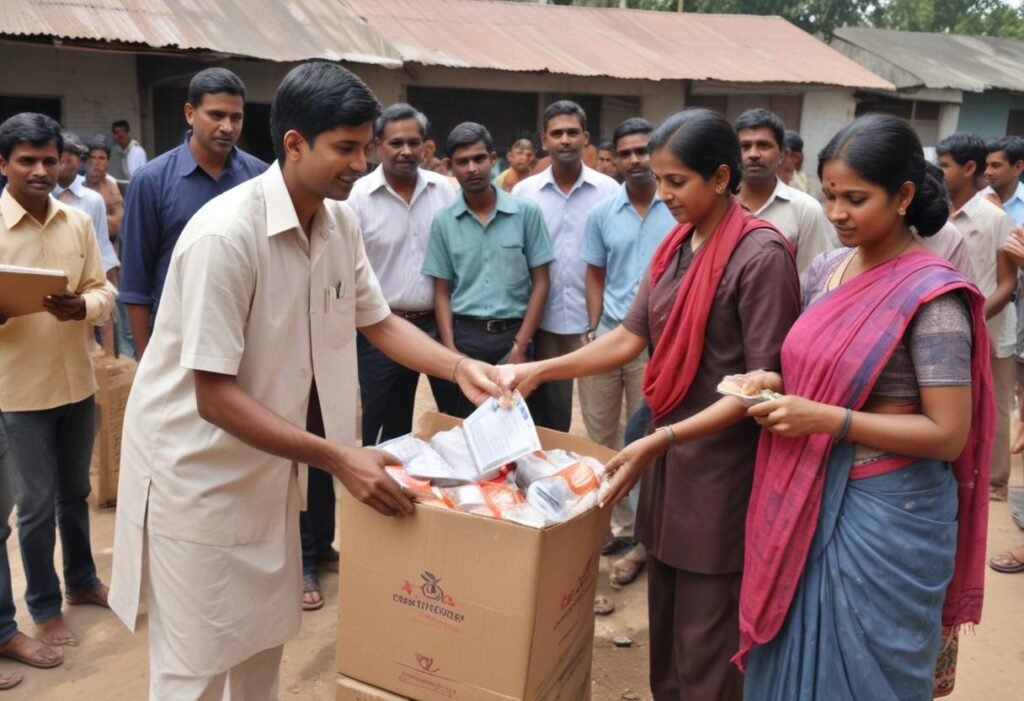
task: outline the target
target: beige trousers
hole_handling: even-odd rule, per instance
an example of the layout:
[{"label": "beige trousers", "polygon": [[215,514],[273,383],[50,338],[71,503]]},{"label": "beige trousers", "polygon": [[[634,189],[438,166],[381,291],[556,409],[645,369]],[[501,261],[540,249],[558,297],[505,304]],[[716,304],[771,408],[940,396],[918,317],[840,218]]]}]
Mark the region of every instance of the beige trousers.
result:
[{"label": "beige trousers", "polygon": [[998,422],[994,440],[991,464],[990,486],[998,490],[1006,490],[1010,475],[1010,434],[1011,414],[1014,398],[1016,369],[1014,357],[998,358],[993,356],[991,362],[994,394],[996,399]]},{"label": "beige trousers", "polygon": [[[622,411],[625,400],[627,418],[639,409],[643,401],[642,383],[644,371],[648,360],[647,351],[621,368],[602,374],[578,379],[580,408],[589,437],[594,442],[615,450],[620,450],[623,446],[624,425]],[[617,503],[612,511],[611,530],[613,537],[630,539],[634,538],[637,494],[635,493]],[[634,491],[638,491],[639,483]]]}]

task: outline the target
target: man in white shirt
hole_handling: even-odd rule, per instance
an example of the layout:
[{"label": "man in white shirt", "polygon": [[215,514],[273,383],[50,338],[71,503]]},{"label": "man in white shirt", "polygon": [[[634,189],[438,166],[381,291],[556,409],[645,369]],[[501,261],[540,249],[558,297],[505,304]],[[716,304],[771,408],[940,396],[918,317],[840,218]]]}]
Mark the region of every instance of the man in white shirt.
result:
[{"label": "man in white shirt", "polygon": [[[176,245],[153,335],[141,362],[125,414],[110,606],[133,631],[143,590],[148,594],[151,699],[275,699],[283,645],[300,627],[301,574],[298,518],[308,464],[331,471],[354,496],[386,516],[412,512],[412,504],[382,468],[396,459],[372,448],[354,448],[356,328],[393,358],[424,372],[455,380],[473,402],[498,393],[495,368],[451,352],[390,311],[365,254],[355,215],[341,202],[366,166],[365,154],[380,105],[361,79],[334,63],[314,62],[298,65],[284,79],[271,106],[271,132],[278,161],[263,174],[211,200],[189,221]],[[304,430],[310,396],[317,387],[326,440]]]},{"label": "man in white shirt", "polygon": [[[540,205],[556,256],[550,267],[550,289],[544,315],[534,339],[536,360],[541,360],[569,353],[596,336],[597,328],[590,325],[586,305],[586,263],[582,256],[585,224],[589,213],[598,202],[618,193],[620,186],[615,180],[586,166],[582,161],[583,152],[589,141],[584,110],[576,102],[561,100],[549,105],[543,114],[543,143],[551,159],[551,166],[517,184],[512,193],[531,200]],[[571,426],[573,382],[569,380],[549,383],[541,386],[528,399],[530,410],[537,425],[566,432]]]},{"label": "man in white shirt", "polygon": [[935,147],[938,163],[944,174],[951,201],[950,221],[958,228],[966,241],[974,274],[974,282],[986,297],[985,312],[990,339],[991,362],[998,417],[997,429],[994,441],[990,479],[990,497],[1005,499],[1010,468],[1009,438],[1011,406],[1013,401],[1014,369],[1013,353],[1016,339],[1016,313],[1011,300],[1016,284],[1016,267],[1001,248],[1014,229],[1013,220],[996,205],[992,204],[979,189],[979,179],[985,165],[987,150],[984,140],[978,135],[958,132],[940,141]]},{"label": "man in white shirt", "polygon": [[124,180],[130,180],[133,176],[148,160],[145,149],[130,134],[130,126],[127,120],[120,119],[112,123],[113,146],[111,151],[109,172],[115,179]]},{"label": "man in white shirt", "polygon": [[[426,117],[408,104],[398,103],[385,109],[374,125],[376,151],[381,163],[379,167],[359,180],[353,187],[348,203],[359,219],[367,257],[379,281],[384,297],[393,313],[411,322],[433,338],[437,338],[434,310],[433,280],[421,273],[434,215],[455,200],[455,191],[446,177],[420,167],[428,125]],[[420,374],[391,361],[361,335],[358,342],[360,396],[362,403],[362,445],[371,445],[411,432],[415,394]],[[432,383],[436,398],[438,388]]]},{"label": "man in white shirt", "polygon": [[773,224],[790,242],[795,250],[797,268],[802,280],[807,268],[817,255],[834,247],[836,243],[834,228],[827,218],[821,205],[811,196],[784,183],[777,175],[784,153],[785,129],[780,119],[773,113],[764,109],[752,109],[740,114],[734,125],[739,138],[743,160],[743,173],[739,199],[756,216]]}]

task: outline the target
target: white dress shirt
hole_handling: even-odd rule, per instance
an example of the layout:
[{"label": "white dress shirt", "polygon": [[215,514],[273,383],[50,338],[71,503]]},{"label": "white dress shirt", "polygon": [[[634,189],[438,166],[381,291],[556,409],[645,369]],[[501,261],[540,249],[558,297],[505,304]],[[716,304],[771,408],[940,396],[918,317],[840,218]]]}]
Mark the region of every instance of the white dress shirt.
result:
[{"label": "white dress shirt", "polygon": [[101,195],[85,186],[84,176],[78,175],[72,183],[66,188],[56,185],[52,195],[57,199],[88,214],[93,224],[100,250],[104,273],[108,272],[112,269],[120,267],[120,262],[110,239],[106,213],[106,203]]},{"label": "white dress shirt", "polygon": [[[390,313],[364,251],[356,217],[343,202],[323,201],[308,237],[303,232],[277,163],[262,174],[209,201],[187,224],[175,248],[153,334],[140,366],[125,410],[110,605],[127,626],[134,628],[144,576],[143,534],[178,541],[183,545],[161,551],[160,563],[177,558],[178,583],[160,581],[163,591],[178,586],[182,599],[160,602],[191,666],[205,674],[282,643],[298,631],[300,611],[295,593],[301,578],[301,558],[284,555],[296,533],[287,525],[305,482],[306,468],[259,450],[200,417],[196,404],[195,369],[235,376],[241,389],[291,424],[305,428],[311,383],[317,384],[327,440],[354,446],[357,390],[356,327],[378,323]],[[244,585],[262,590],[261,597],[238,597],[229,580],[236,575],[262,580]],[[208,558],[213,547],[222,566],[215,572],[195,569]],[[262,569],[252,565],[254,557],[266,563]]]},{"label": "white dress shirt", "polygon": [[[983,192],[978,192],[956,212],[952,213],[950,220],[960,231],[967,243],[975,276],[974,281],[983,295],[987,297],[995,292],[997,285],[997,258],[999,250],[1014,229],[1014,222],[1006,212],[986,199]],[[998,358],[1011,357],[1016,343],[1016,307],[1011,301],[1001,312],[987,321],[993,355]]]},{"label": "white dress shirt", "polygon": [[820,203],[809,195],[785,184],[777,177],[775,190],[766,202],[754,215],[773,224],[790,242],[796,250],[796,266],[802,282],[807,268],[820,253],[835,248],[838,242],[834,227],[828,219]]},{"label": "white dress shirt", "polygon": [[587,264],[582,258],[585,226],[589,213],[599,201],[619,193],[620,185],[613,179],[583,164],[580,175],[568,194],[563,193],[555,181],[551,167],[518,183],[513,189],[513,194],[532,200],[540,206],[548,228],[555,256],[549,270],[550,284],[548,298],[540,328],[551,333],[566,335],[585,333],[589,324],[585,293]]},{"label": "white dress shirt", "polygon": [[433,310],[434,283],[431,278],[421,273],[428,246],[431,225],[434,215],[454,200],[456,192],[445,176],[420,168],[418,172],[416,185],[410,203],[406,202],[386,181],[382,165],[355,183],[346,202],[355,211],[361,227],[367,256],[379,281],[387,303],[392,309],[417,312]]}]

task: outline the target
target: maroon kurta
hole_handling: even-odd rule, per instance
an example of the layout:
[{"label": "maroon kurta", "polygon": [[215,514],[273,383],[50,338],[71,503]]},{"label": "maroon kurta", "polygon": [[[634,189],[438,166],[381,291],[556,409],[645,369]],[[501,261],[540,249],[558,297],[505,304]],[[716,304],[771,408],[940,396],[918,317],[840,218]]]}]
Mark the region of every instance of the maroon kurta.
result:
[{"label": "maroon kurta", "polygon": [[[672,567],[698,573],[720,574],[741,572],[743,563],[744,525],[760,428],[751,418],[714,435],[674,446],[644,475],[636,533],[652,555]],[[743,238],[727,264],[713,302],[707,324],[705,345],[697,374],[685,398],[663,423],[674,423],[694,415],[722,398],[715,389],[723,376],[761,369],[778,370],[781,344],[800,311],[799,281],[793,259],[776,232],[759,228]],[[647,271],[629,312],[623,322],[625,328],[657,346],[682,280],[694,257],[688,240],[682,243],[676,263],[670,266],[653,291]]]}]

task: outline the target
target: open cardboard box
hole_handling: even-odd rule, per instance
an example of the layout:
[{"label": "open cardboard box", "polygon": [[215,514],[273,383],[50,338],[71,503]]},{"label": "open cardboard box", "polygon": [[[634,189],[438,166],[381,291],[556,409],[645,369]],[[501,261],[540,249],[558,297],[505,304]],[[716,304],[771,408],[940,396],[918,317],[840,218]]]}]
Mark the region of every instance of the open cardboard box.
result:
[{"label": "open cardboard box", "polygon": [[409,701],[407,697],[402,697],[392,693],[339,674],[337,678],[336,701]]},{"label": "open cardboard box", "polygon": [[[579,701],[589,698],[594,621],[592,605],[596,589],[600,550],[609,527],[610,509],[593,509],[570,521],[541,530],[504,521],[419,505],[412,517],[391,518],[380,515],[345,492],[341,509],[338,647],[338,672],[401,696],[424,701],[459,699],[463,701]],[[606,462],[615,452],[589,441],[560,432],[537,429],[543,448],[562,448]],[[416,435],[424,439],[461,423],[456,419],[430,411],[422,417]]]}]

